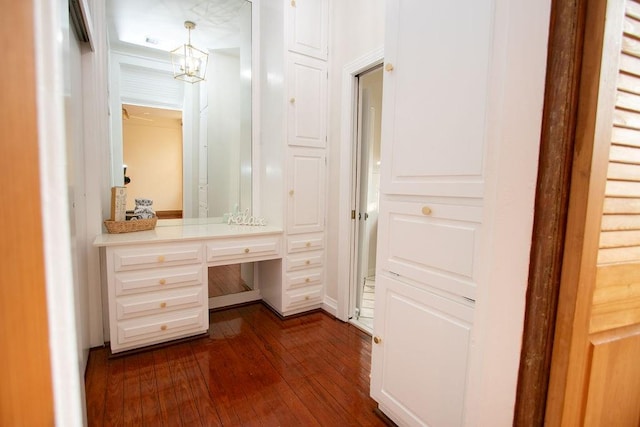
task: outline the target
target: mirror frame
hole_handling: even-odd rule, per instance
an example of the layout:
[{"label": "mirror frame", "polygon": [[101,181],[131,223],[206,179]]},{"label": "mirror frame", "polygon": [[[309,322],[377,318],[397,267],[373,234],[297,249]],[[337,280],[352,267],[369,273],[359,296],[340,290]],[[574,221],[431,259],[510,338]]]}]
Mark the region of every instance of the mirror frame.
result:
[{"label": "mirror frame", "polygon": [[[173,74],[172,66],[168,52],[158,51],[157,55],[136,55],[135,48],[130,52],[125,52],[109,47],[109,80],[110,134],[110,151],[111,157],[110,180],[111,186],[124,186],[123,163],[123,131],[121,110],[123,102],[120,87],[120,78],[122,65],[139,66]],[[260,20],[260,0],[244,0],[251,3],[251,101],[251,169],[251,215],[260,216],[260,178],[261,174],[260,163],[261,154],[260,127]],[[187,218],[180,220],[158,220],[158,226],[165,222],[170,225],[185,224],[191,222],[195,223],[210,222],[220,222],[220,217],[202,218],[195,217]],[[182,144],[191,148],[194,142],[193,138],[188,132],[184,130],[185,139]],[[193,159],[184,155],[183,164],[193,164]],[[176,109],[176,106],[166,105],[153,105],[158,108]],[[183,216],[187,194],[183,188]],[[189,99],[186,94],[190,88],[185,86],[185,99]],[[188,107],[182,104],[183,120],[184,112]],[[167,60],[161,59],[162,54],[166,54]]]}]

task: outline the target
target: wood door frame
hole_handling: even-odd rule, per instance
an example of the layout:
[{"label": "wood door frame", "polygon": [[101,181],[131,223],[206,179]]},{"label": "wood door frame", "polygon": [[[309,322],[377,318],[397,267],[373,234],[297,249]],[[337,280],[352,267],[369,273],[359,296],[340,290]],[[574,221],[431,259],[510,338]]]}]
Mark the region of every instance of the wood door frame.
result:
[{"label": "wood door frame", "polygon": [[0,90],[3,95],[0,122],[3,138],[0,160],[0,166],[10,181],[0,187],[0,197],[7,202],[0,221],[3,281],[0,302],[0,336],[5,344],[0,355],[0,418],[0,425],[53,425],[55,420],[48,313],[46,288],[45,253],[41,215],[41,189],[40,185],[37,86],[38,71],[34,17],[37,7],[34,1],[9,2],[5,0],[2,4],[3,15],[0,19],[0,38],[12,63],[0,81]]},{"label": "wood door frame", "polygon": [[560,285],[565,238],[578,106],[580,78],[583,54],[582,50],[585,32],[586,0],[553,0],[551,10],[545,92],[536,198],[523,337],[513,425],[544,426],[545,414]]}]

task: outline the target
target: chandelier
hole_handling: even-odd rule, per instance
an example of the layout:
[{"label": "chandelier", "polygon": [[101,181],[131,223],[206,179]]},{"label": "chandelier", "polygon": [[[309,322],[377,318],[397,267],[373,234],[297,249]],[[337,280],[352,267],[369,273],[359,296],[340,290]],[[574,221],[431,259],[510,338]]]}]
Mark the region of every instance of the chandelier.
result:
[{"label": "chandelier", "polygon": [[208,58],[208,54],[201,50],[191,45],[191,30],[195,28],[196,24],[190,21],[185,21],[184,24],[188,31],[188,42],[171,51],[171,56],[173,67],[174,78],[191,83],[195,83],[204,80],[206,72]]}]

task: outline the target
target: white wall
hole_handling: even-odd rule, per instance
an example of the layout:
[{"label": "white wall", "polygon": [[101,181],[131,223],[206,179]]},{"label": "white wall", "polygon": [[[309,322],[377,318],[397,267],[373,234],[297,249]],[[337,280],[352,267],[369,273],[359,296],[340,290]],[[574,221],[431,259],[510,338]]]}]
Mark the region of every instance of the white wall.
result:
[{"label": "white wall", "polygon": [[327,215],[327,261],[326,296],[336,301],[338,297],[338,245],[345,240],[338,237],[339,188],[344,183],[340,181],[340,166],[341,120],[344,113],[341,109],[342,97],[342,78],[344,66],[357,59],[382,46],[384,42],[384,14],[385,4],[384,0],[358,0],[344,1],[336,0],[330,2],[330,19],[329,44],[330,60],[329,65],[328,160],[327,170],[329,178],[328,184]]}]

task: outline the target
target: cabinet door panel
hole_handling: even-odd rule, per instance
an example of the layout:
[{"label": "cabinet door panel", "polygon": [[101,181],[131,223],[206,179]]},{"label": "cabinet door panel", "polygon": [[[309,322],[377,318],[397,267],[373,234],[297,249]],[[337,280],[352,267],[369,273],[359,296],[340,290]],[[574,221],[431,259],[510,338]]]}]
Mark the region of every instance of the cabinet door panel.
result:
[{"label": "cabinet door panel", "polygon": [[285,0],[287,11],[287,46],[290,51],[296,52],[320,59],[327,60],[328,52],[328,0]]},{"label": "cabinet door panel", "polygon": [[399,202],[382,200],[379,218],[379,244],[378,263],[381,268],[418,282],[464,297],[475,299],[475,258],[477,242],[477,234],[482,214],[481,207],[409,202]]},{"label": "cabinet door panel", "polygon": [[459,2],[449,2],[389,0],[387,4],[387,21],[385,41],[385,63],[393,65],[393,69],[385,72],[384,79],[382,143],[382,191],[386,193],[471,197],[482,197],[484,144],[486,138],[487,92],[490,51],[492,0],[463,0]]},{"label": "cabinet door panel", "polygon": [[289,188],[288,199],[287,232],[291,234],[323,231],[324,227],[325,207],[325,155],[322,150],[304,149],[291,149],[288,164],[288,184]]},{"label": "cabinet door panel", "polygon": [[376,282],[376,315],[373,334],[381,340],[372,346],[372,366],[371,389],[372,396],[387,410],[408,425],[461,426],[464,420],[464,401],[473,313],[471,307],[416,288],[380,274]]},{"label": "cabinet door panel", "polygon": [[288,135],[287,140],[289,145],[322,148],[326,146],[327,75],[326,62],[291,54],[288,63],[288,112],[287,116],[288,128]]}]

